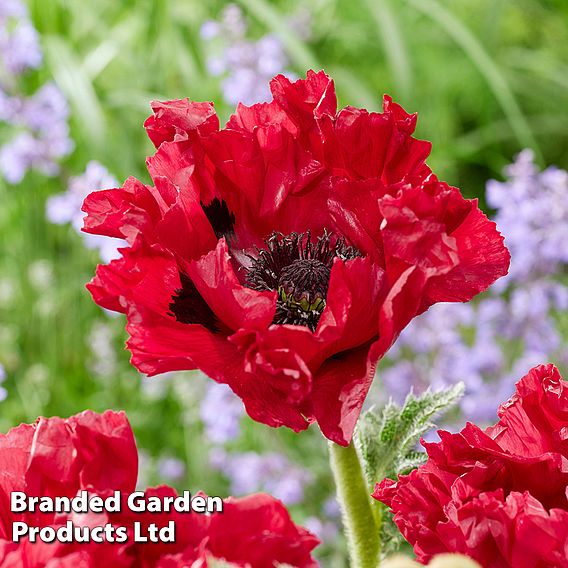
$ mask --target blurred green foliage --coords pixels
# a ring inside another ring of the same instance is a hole
[[[408,110],[420,112],[418,134],[434,142],[431,163],[441,176],[472,194],[480,193],[488,176],[497,174],[522,147],[534,146],[546,162],[567,166],[566,146],[568,133],[568,5],[562,0],[477,0],[473,3],[462,0],[317,0],[309,4],[312,22],[311,38],[306,42],[298,39],[283,17],[309,5],[296,1],[239,0],[251,24],[253,35],[274,31],[287,46],[293,69],[300,76],[308,67],[323,68],[335,78],[341,103],[379,109],[382,93],[389,93]],[[188,96],[196,100],[214,100],[223,118],[231,112],[222,102],[217,80],[208,76],[204,64],[207,49],[198,34],[204,20],[217,17],[226,3],[164,0],[84,0],[29,0],[35,22],[43,37],[49,63],[44,73],[53,74],[74,107],[73,126],[79,149],[73,160],[98,158],[120,177],[144,171],[142,156],[151,150],[140,127],[152,98],[164,99]]]

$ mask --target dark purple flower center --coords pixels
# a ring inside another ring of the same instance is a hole
[[[274,232],[265,240],[266,248],[258,250],[256,256],[248,255],[253,264],[247,269],[246,282],[250,288],[261,291],[273,290],[278,292],[276,315],[272,323],[281,324],[304,325],[314,331],[325,306],[332,266],[335,258],[346,260],[360,256],[359,251],[347,245],[344,238],[335,239],[326,231],[316,242],[312,241],[310,233],[292,233],[286,236]]]

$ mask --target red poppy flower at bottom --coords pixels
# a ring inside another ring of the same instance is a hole
[[[120,568],[206,568],[217,559],[242,568],[271,568],[278,563],[303,568],[313,568],[317,566],[310,554],[319,541],[305,529],[294,524],[283,504],[269,495],[257,494],[242,498],[224,499],[224,511],[208,515],[193,513],[132,513],[127,510],[125,497],[137,487],[138,457],[133,434],[125,414],[108,411],[101,415],[89,410],[67,419],[55,418],[41,418],[33,425],[24,424],[0,436],[0,567],[5,568],[96,568],[100,566]],[[28,512],[12,513],[10,506],[11,491],[24,491],[28,496],[73,497],[82,489],[105,498],[118,490],[122,496],[123,505],[120,513],[78,514]],[[126,527],[130,537],[127,542],[54,543],[30,542],[26,537],[17,543],[12,540],[13,522],[23,521],[31,527],[51,527],[56,530],[70,521],[76,526],[103,526],[107,524]],[[132,540],[133,522],[166,526],[171,519],[176,522],[176,543],[137,543]],[[147,496],[176,496],[175,489],[164,486],[145,491]]]
[[[395,523],[413,547],[419,561],[425,563],[436,554],[446,552],[462,553],[491,568],[568,568],[568,385],[553,365],[541,365],[533,369],[517,383],[516,394],[499,408],[499,422],[485,431],[470,423],[458,434],[439,431],[441,443],[424,443],[429,457],[427,462],[407,476],[400,476],[397,482],[387,478],[378,484],[373,496],[392,509]]]

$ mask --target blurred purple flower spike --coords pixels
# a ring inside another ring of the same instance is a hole
[[[0,65],[7,74],[19,75],[27,69],[38,68],[42,61],[42,55],[37,32],[30,20],[26,6],[18,0],[1,0],[0,5]]]
[[[241,401],[231,390],[227,385],[219,384],[209,381],[206,387],[206,391],[201,403],[200,415],[205,427],[205,434],[210,441],[215,444],[224,444],[238,437],[240,433],[240,422],[244,412],[243,406]]]
[[[84,214],[81,210],[82,203],[87,195],[94,191],[116,187],[118,182],[103,165],[95,161],[90,161],[87,166],[85,172],[79,176],[70,178],[67,191],[50,197],[46,204],[46,215],[48,220],[55,224],[71,224],[75,231],[81,235],[87,248],[98,250],[101,258],[104,262],[108,262],[118,256],[118,250],[125,242],[119,239],[88,234],[81,231]]]
[[[42,61],[42,54],[37,33],[31,22],[25,5],[16,0],[3,0],[0,4],[0,120],[12,131],[7,140],[0,148],[0,175],[10,184],[19,184],[29,170],[36,170],[46,176],[53,176],[59,173],[58,161],[72,152],[74,145],[70,137],[68,122],[69,110],[66,99],[53,83],[47,83],[31,96],[24,95],[19,88],[19,78],[26,70],[38,68]]]
[[[215,448],[210,454],[210,461],[211,467],[223,473],[231,482],[231,494],[242,495],[258,491],[266,491],[282,501],[287,505],[293,505],[303,501],[305,486],[313,480],[309,472],[293,464],[283,455],[276,453],[259,454],[255,452],[235,453],[230,453],[221,448]]]
[[[222,85],[224,100],[231,105],[241,103],[249,105],[270,100],[271,96],[268,85],[271,78],[281,72],[291,78],[292,74],[285,72],[289,62],[284,45],[276,36],[269,34],[263,36],[257,41],[247,38],[248,26],[241,9],[233,4],[228,4],[224,10],[219,21],[206,21],[201,28],[201,37],[208,45],[207,69],[212,76],[223,76]],[[301,21],[295,22],[294,28],[305,34],[308,27],[306,14],[301,14]]]

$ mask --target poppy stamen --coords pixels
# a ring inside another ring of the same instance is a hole
[[[292,233],[287,236],[274,232],[265,240],[266,248],[257,251],[257,256],[249,256],[252,262],[247,271],[246,282],[249,287],[262,291],[273,290],[278,292],[276,315],[272,323],[281,324],[304,325],[315,331],[321,315],[325,307],[332,265],[335,258],[346,260],[361,256],[358,250],[345,244],[345,238],[333,239],[331,234],[326,231],[314,242],[309,231],[305,233]]]

